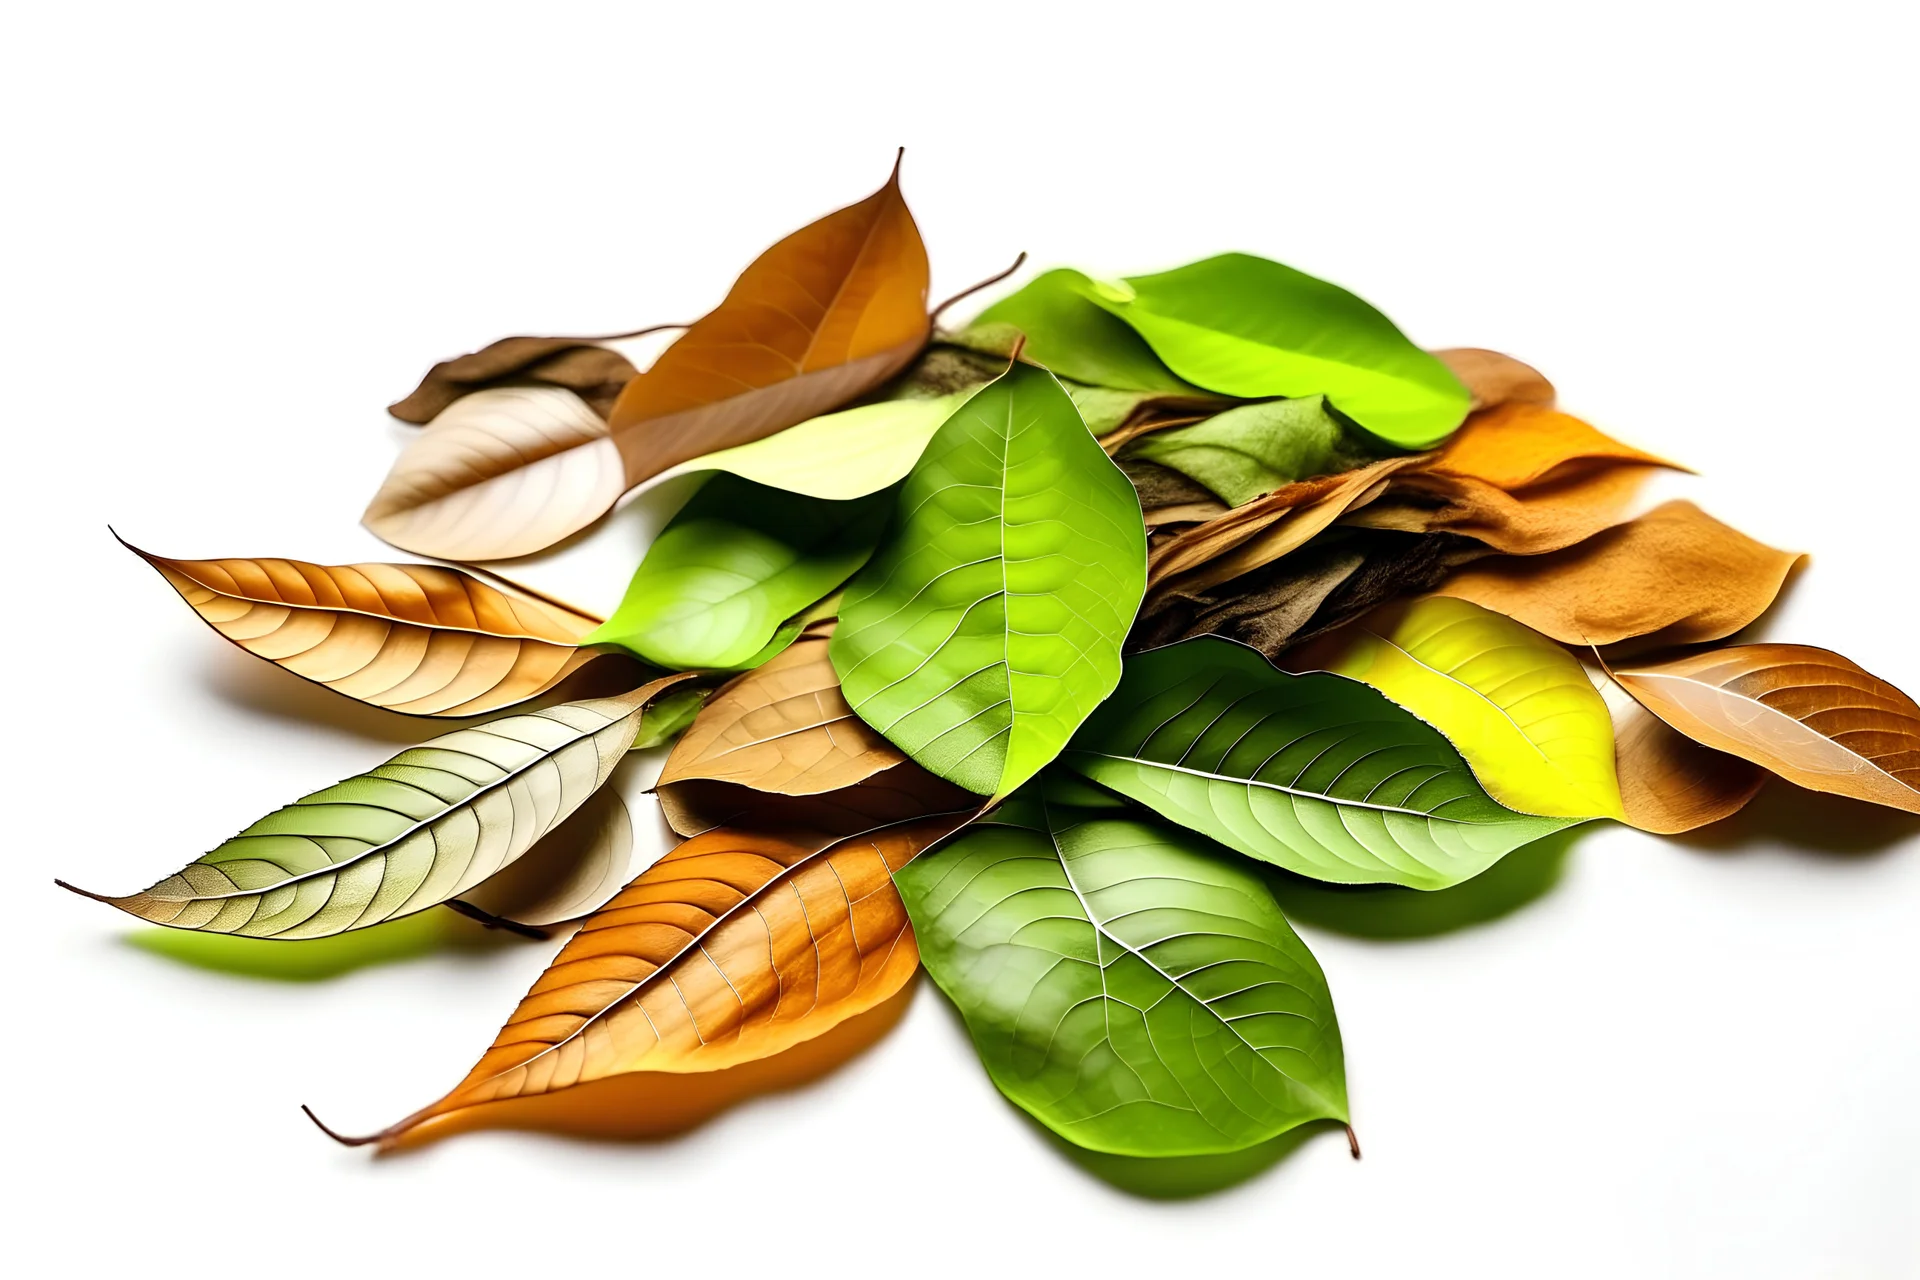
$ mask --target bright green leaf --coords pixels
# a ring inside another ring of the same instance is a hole
[[[1506,806],[1530,813],[1571,817],[1624,817],[1616,771],[1612,720],[1605,703],[1572,653],[1519,623],[1464,600],[1441,597],[1377,613],[1312,647],[1305,656],[1313,665],[1368,683],[1442,732],[1464,756],[1489,794]]]
[[[901,480],[909,471],[936,430],[968,396],[965,392],[940,397],[887,400],[817,417],[751,443],[704,455],[681,464],[665,475],[704,471],[723,471],[774,488],[828,500],[848,500],[872,494]]]
[[[1245,398],[1326,396],[1338,409],[1367,430],[1402,448],[1425,448],[1444,438],[1463,421],[1471,403],[1469,392],[1441,362],[1412,343],[1378,310],[1339,287],[1271,261],[1243,254],[1226,254],[1162,273],[1089,286],[1086,296],[1133,328],[1176,375],[1219,393]]]
[[[1124,452],[1186,474],[1235,507],[1295,481],[1361,467],[1385,455],[1380,446],[1327,412],[1324,397],[1314,396],[1291,400],[1268,401],[1237,407],[1191,426],[1156,431],[1137,439]]]
[[[950,339],[957,344],[1008,355],[1016,333],[1026,337],[1025,355],[1061,377],[1103,388],[1209,398],[1207,393],[1176,376],[1138,334],[1090,300],[1091,280],[1076,270],[1058,269],[1042,274],[1021,289],[984,310],[967,329]]]
[[[776,489],[723,472],[705,484],[663,530],[648,551],[612,618],[581,641],[582,645],[615,645],[668,669],[743,669],[771,657],[784,643],[769,649],[787,621],[841,584],[867,561],[884,525],[893,495],[883,493],[846,501],[830,501]]]
[[[714,691],[713,687],[683,687],[664,694],[646,708],[630,750],[639,751],[657,748],[677,738],[692,722]]]
[[[1345,883],[1387,883],[1436,890],[1471,878],[1514,849],[1571,824],[1568,819],[1517,814],[1488,797],[1463,759],[1437,730],[1358,681],[1322,673],[1294,676],[1277,670],[1255,651],[1219,637],[1203,637],[1129,657],[1121,685],[1062,753],[1062,763],[1172,819],[1253,857],[1315,879]]]
[[[1005,1095],[1067,1140],[1095,1150],[1141,1156],[1200,1154],[1243,1149],[1308,1121],[1348,1117],[1342,1046],[1326,981],[1311,953],[1291,929],[1258,870],[1197,836],[1098,802],[1084,808],[1052,778],[1028,785],[981,823],[895,872],[927,970],[962,1012],[984,1065]]]
[[[1145,589],[1145,534],[1132,486],[1093,439],[1059,382],[1043,369],[1020,363],[965,404],[941,427],[901,489],[887,542],[847,589],[829,654],[854,712],[928,770],[979,794],[1005,795],[1045,766],[1120,677],[1120,649]]]

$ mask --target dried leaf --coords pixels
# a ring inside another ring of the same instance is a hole
[[[1572,472],[1580,464],[1636,463],[1685,470],[1670,462],[1614,440],[1578,418],[1532,403],[1510,403],[1474,414],[1422,470],[1438,474],[1478,480],[1510,492],[1552,477],[1564,468]]]
[[[843,405],[899,373],[925,344],[930,330],[927,312],[928,260],[917,228],[899,189],[897,164],[885,187],[864,201],[837,211],[776,243],[744,271],[720,306],[699,320],[624,390],[607,419],[630,487],[692,457],[745,444]]]
[[[619,453],[599,415],[574,392],[552,387],[491,388],[462,397],[433,419],[397,460],[361,519],[368,529],[392,545],[421,554],[466,561],[505,559],[535,553],[582,529],[605,513],[627,488]]]
[[[425,425],[463,395],[508,381],[548,384],[572,390],[603,417],[637,370],[623,354],[592,339],[557,337],[509,337],[462,356],[435,364],[412,393],[389,407],[390,414],[406,422]]]
[[[1904,693],[1837,654],[1810,645],[1762,644],[1707,651],[1663,662],[1616,669],[1611,673],[1637,700],[1675,730],[1698,743],[1746,759],[1806,788],[1920,813],[1920,707]]]
[[[1616,767],[1626,822],[1639,829],[1659,834],[1677,834],[1696,829],[1735,814],[1760,790],[1769,775],[1749,761],[1694,743],[1647,710],[1615,682],[1594,667],[1588,671],[1613,717]]]
[[[491,1101],[537,1095],[632,1071],[706,1072],[778,1053],[880,1003],[903,986],[919,965],[911,928],[891,873],[955,826],[954,818],[895,826],[843,840],[823,840],[804,832],[782,835],[718,830],[687,841],[672,850],[580,928],[465,1079],[448,1095],[365,1141],[389,1141],[435,1117]]]
[[[1471,394],[1474,411],[1511,403],[1524,403],[1552,407],[1556,399],[1555,389],[1545,377],[1529,365],[1500,353],[1480,348],[1455,348],[1435,351],[1431,353],[1451,370]]]
[[[684,779],[658,790],[662,814],[675,832],[688,837],[720,828],[761,831],[801,829],[844,835],[978,805],[981,798],[938,778],[908,761],[879,771],[846,788],[809,795],[781,794],[738,783],[699,778]]]
[[[1611,465],[1579,472],[1569,477],[1531,485],[1510,493],[1482,480],[1439,474],[1406,474],[1386,497],[1343,516],[1344,524],[1417,533],[1451,533],[1481,541],[1501,552],[1531,557],[1567,547],[1621,521],[1653,469],[1646,465]]]
[[[214,630],[246,651],[351,698],[387,709],[417,715],[470,716],[501,709],[550,690],[597,655],[576,645],[600,620],[518,591],[495,587],[459,569],[429,565],[371,564],[325,566],[284,559],[177,560],[156,556],[126,544],[154,567]]]
[[[600,788],[567,819],[540,840],[526,854],[462,896],[462,900],[490,914],[530,926],[544,926],[582,917],[602,907],[630,878],[633,826],[628,808],[617,790],[609,786]]]
[[[1529,558],[1503,557],[1478,564],[1440,584],[1436,593],[1476,602],[1568,644],[1603,644],[1658,633],[1662,642],[1681,645],[1720,639],[1751,623],[1770,606],[1800,555],[1772,549],[1713,519],[1690,502],[1674,501],[1557,552]]]

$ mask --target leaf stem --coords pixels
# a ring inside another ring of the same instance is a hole
[[[945,311],[956,303],[980,291],[1004,280],[1020,269],[1027,257],[1026,251],[1022,251],[1008,268],[961,291],[942,302],[929,314],[929,328],[937,328],[940,318]]]
[[[306,1104],[300,1104],[300,1108],[313,1124],[329,1137],[344,1146],[355,1147],[372,1144],[386,1135],[382,1133],[358,1137],[352,1137],[340,1134],[321,1121]]]
[[[629,332],[583,337],[577,340],[584,343],[607,342],[635,338],[670,329],[687,329],[691,327],[691,323],[677,322],[670,322],[645,327]]]
[[[495,915],[463,900],[451,899],[443,904],[461,915],[477,921],[487,928],[504,930],[536,941],[547,941],[551,936],[549,931]]]
[[[1362,1156],[1361,1149],[1355,1132],[1351,1124],[1344,1124],[1343,1127],[1347,1138],[1352,1159],[1359,1160]]]

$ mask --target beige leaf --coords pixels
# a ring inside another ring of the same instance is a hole
[[[1626,822],[1638,829],[1659,834],[1681,834],[1729,817],[1745,806],[1766,782],[1767,772],[1746,760],[1695,743],[1667,725],[1596,668],[1588,670],[1613,719],[1616,769]]]
[[[604,785],[564,822],[539,840],[526,854],[465,894],[462,900],[490,914],[528,926],[545,926],[584,916],[600,908],[629,881],[634,829],[628,808],[616,788]]]
[[[1509,356],[1477,347],[1435,350],[1432,354],[1450,369],[1472,395],[1472,409],[1481,410],[1509,403],[1527,403],[1551,408],[1556,398],[1555,388],[1538,370]]]

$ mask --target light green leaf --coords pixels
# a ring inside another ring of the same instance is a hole
[[[691,724],[714,691],[714,687],[685,687],[663,694],[646,708],[630,750],[639,751],[657,748],[675,739]]]
[[[1287,659],[1290,667],[1312,666],[1366,682],[1444,733],[1470,765],[1489,794],[1504,805],[1529,813],[1574,817],[1625,817],[1616,772],[1612,716],[1571,652],[1517,622],[1461,599],[1436,597],[1375,613]]]
[[[180,871],[138,894],[104,900],[155,924],[263,938],[316,938],[377,924],[462,896],[523,856],[598,790],[633,741],[648,701],[687,676],[676,674],[619,697],[575,702],[455,731],[399,754],[377,768],[300,799],[264,817]]]
[[[841,584],[869,559],[893,501],[886,492],[848,501],[830,501],[787,492],[722,472],[707,483],[666,526],[647,552],[614,616],[580,642],[584,645],[614,645],[668,669],[745,669],[783,649],[781,625]]]
[[[707,454],[679,465],[662,476],[702,471],[723,471],[769,487],[828,500],[848,500],[875,493],[898,482],[907,474],[936,430],[968,396],[964,392],[933,398],[887,400],[817,417],[745,445]]]
[[[1145,589],[1145,533],[1134,489],[1093,439],[1058,381],[1043,369],[1019,363],[957,411],[937,433],[898,494],[896,518],[880,551],[847,589],[829,652],[848,702],[858,715],[926,769],[969,790],[1002,797],[1044,767],[1120,677],[1120,649]]]
[[[1387,883],[1434,890],[1470,879],[1512,850],[1571,824],[1568,819],[1517,814],[1488,797],[1463,759],[1437,730],[1357,681],[1323,673],[1293,676],[1277,670],[1255,651],[1222,638],[1204,637],[1129,657],[1119,690],[1084,725],[1062,757],[1062,763],[1174,820],[1251,856],[1315,879],[1344,883]]]
[[[1139,1156],[1170,1156],[1230,1151],[1253,1145],[1308,1121],[1348,1117],[1342,1046],[1326,981],[1311,953],[1291,929],[1258,870],[1197,836],[1098,802],[1085,808],[1049,778],[1026,786],[984,821],[895,872],[927,970],[959,1008],[990,1077],[1006,1096],[1067,1140],[1095,1150]]]
[[[1087,297],[1132,327],[1176,375],[1219,393],[1245,398],[1326,396],[1338,409],[1367,430],[1402,448],[1425,448],[1448,436],[1464,419],[1472,400],[1467,390],[1442,362],[1410,342],[1381,312],[1341,288],[1282,265],[1246,254],[1226,254],[1162,273],[1087,286]]]
[[[1388,452],[1326,411],[1324,396],[1241,405],[1194,425],[1153,432],[1134,441],[1124,452],[1183,473],[1235,506],[1300,480],[1350,470],[1377,460]]]
[[[1026,336],[1025,356],[1061,377],[1097,387],[1209,398],[1206,392],[1175,375],[1138,334],[1094,303],[1089,295],[1093,282],[1078,270],[1058,269],[1042,274],[1021,289],[987,308],[969,327],[949,339],[956,344],[1004,355],[1011,354],[1015,335]]]

